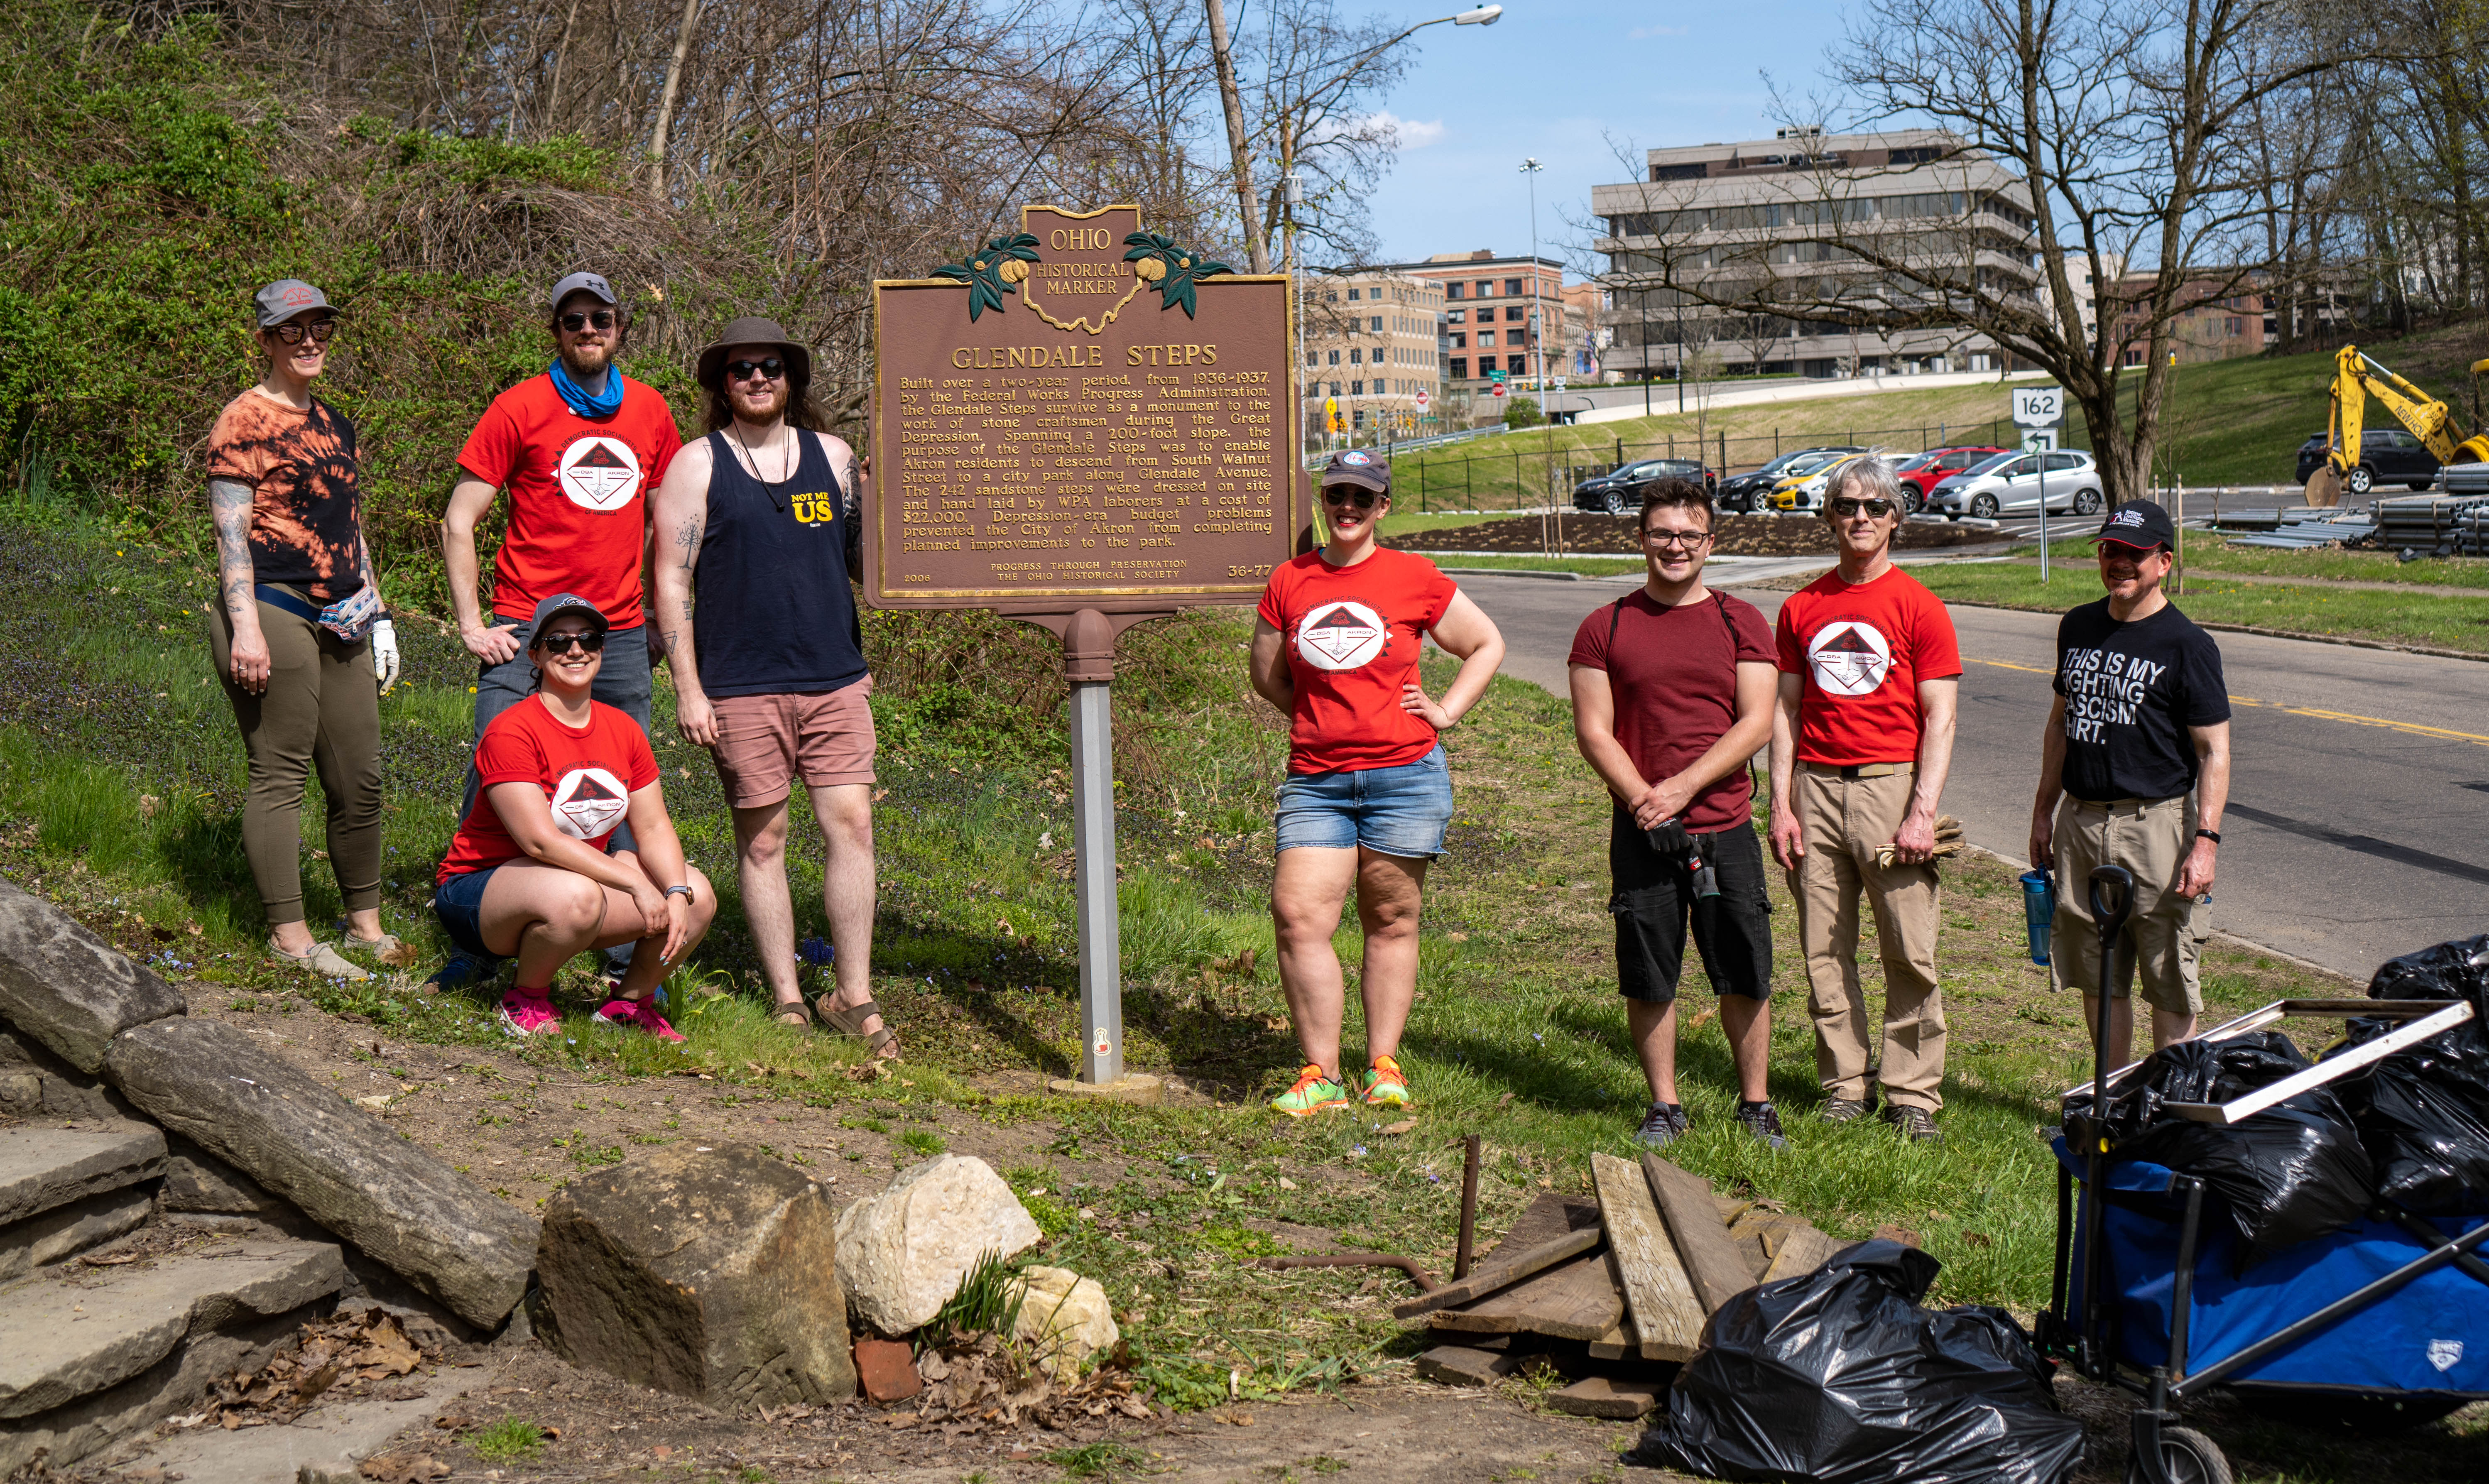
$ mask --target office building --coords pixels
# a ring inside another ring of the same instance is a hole
[[[1413,436],[1442,396],[1438,325],[1443,312],[1444,287],[1425,278],[1387,268],[1305,273],[1302,314],[1307,433],[1320,435],[1326,404],[1335,403],[1352,442],[1365,442],[1358,434]]]

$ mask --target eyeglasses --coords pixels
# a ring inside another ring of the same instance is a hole
[[[760,379],[773,382],[781,379],[786,367],[781,357],[771,357],[760,360],[739,359],[726,363],[725,373],[728,380],[740,382],[752,378],[757,374]]]
[[[1643,540],[1647,544],[1694,550],[1707,543],[1713,538],[1710,531],[1675,531],[1661,529],[1648,529],[1644,532]]]
[[[607,635],[601,632],[551,634],[538,637],[535,642],[550,653],[556,655],[567,654],[575,647],[586,653],[598,653],[605,647]]]
[[[1352,504],[1360,511],[1371,510],[1382,497],[1370,491],[1338,487],[1329,487],[1324,490],[1322,498],[1326,506],[1342,507]]]
[[[273,327],[272,331],[279,341],[290,346],[301,344],[306,335],[316,344],[326,345],[338,330],[338,321],[331,319],[322,319],[308,323],[289,322]]]
[[[577,332],[591,325],[600,330],[613,328],[618,316],[615,310],[609,308],[586,312],[572,312],[558,316],[557,322],[561,329],[568,332]]]
[[[1879,499],[1862,499],[1850,498],[1839,498],[1828,502],[1832,513],[1843,518],[1852,517],[1863,511],[1873,518],[1880,519],[1893,515],[1895,507],[1891,501]]]

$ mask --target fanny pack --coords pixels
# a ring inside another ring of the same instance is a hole
[[[257,600],[326,628],[347,643],[358,642],[385,614],[376,589],[368,585],[323,608],[317,608],[307,599],[284,587],[269,585],[254,585]]]

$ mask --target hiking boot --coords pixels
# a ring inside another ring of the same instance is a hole
[[[643,1032],[671,1042],[682,1042],[687,1039],[674,1029],[657,1010],[651,996],[639,999],[625,999],[617,996],[609,1000],[592,1014],[594,1022],[606,1028]]]
[[[519,1039],[560,1034],[560,1021],[547,994],[513,987],[501,1000],[498,1018],[505,1033]]]
[[[1770,1149],[1781,1150],[1787,1148],[1787,1141],[1776,1107],[1768,1099],[1755,1103],[1741,1100],[1735,1114],[1736,1121],[1752,1135]]]
[[[1350,1103],[1348,1089],[1340,1082],[1326,1076],[1318,1065],[1305,1064],[1292,1088],[1271,1099],[1268,1105],[1272,1110],[1293,1117],[1301,1118],[1325,1110],[1348,1107]]]
[[[1377,1057],[1362,1079],[1361,1099],[1368,1106],[1400,1108],[1410,1105],[1411,1094],[1404,1074],[1393,1056]]]
[[[1680,1103],[1652,1102],[1634,1135],[1635,1142],[1645,1148],[1664,1149],[1690,1130],[1690,1118]]]
[[[499,974],[502,960],[493,956],[480,957],[453,949],[449,956],[422,985],[424,993],[449,992],[473,987],[491,980]]]
[[[1819,1107],[1817,1117],[1825,1123],[1836,1125],[1847,1125],[1867,1116],[1873,1111],[1872,1105],[1864,1100],[1835,1098],[1826,1099]]]
[[[1881,1116],[1885,1122],[1892,1125],[1910,1142],[1917,1144],[1940,1144],[1942,1139],[1931,1110],[1911,1105],[1891,1104],[1884,1109]]]

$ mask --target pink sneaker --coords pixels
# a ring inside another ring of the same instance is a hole
[[[559,1018],[547,995],[514,987],[501,999],[499,1019],[506,1034],[521,1039],[558,1034],[560,1029]]]
[[[593,1018],[597,1023],[615,1029],[643,1031],[669,1042],[681,1042],[687,1039],[676,1031],[655,1008],[652,997],[636,1000],[617,997],[608,1001],[594,1013]]]

